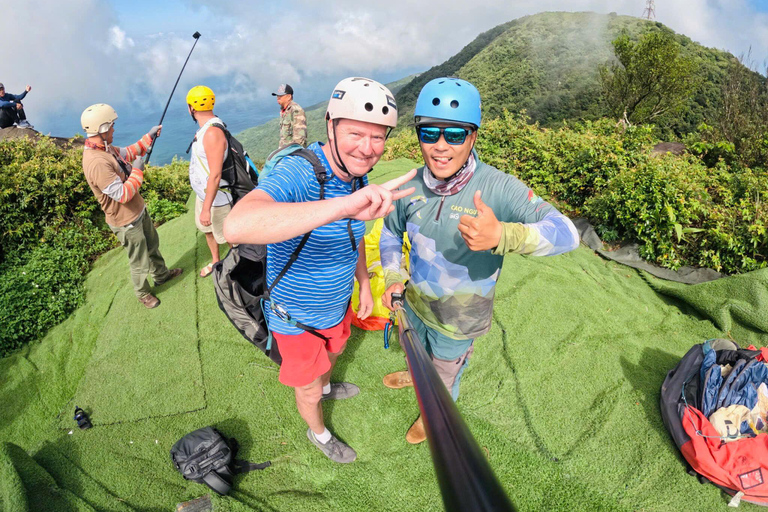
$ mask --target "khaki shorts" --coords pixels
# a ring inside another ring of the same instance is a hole
[[[204,233],[213,233],[215,240],[220,244],[226,243],[223,233],[223,224],[225,219],[231,210],[231,205],[215,206],[211,206],[211,225],[207,226],[203,226],[199,220],[203,205],[203,201],[196,195],[195,214],[195,223],[198,229]]]

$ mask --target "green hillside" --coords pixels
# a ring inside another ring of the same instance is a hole
[[[700,84],[680,116],[668,128],[678,134],[690,133],[702,122],[712,120],[721,104],[721,89],[728,65],[734,58],[730,53],[702,46],[684,35],[676,34],[659,22],[613,14],[550,12],[523,17],[497,26],[481,34],[451,58],[414,77],[408,77],[388,85],[396,94],[400,112],[399,131],[412,125],[413,110],[418,93],[426,82],[441,76],[455,76],[469,80],[477,86],[483,99],[483,114],[485,119],[499,117],[505,109],[511,112],[526,110],[531,120],[546,126],[553,126],[564,120],[592,120],[609,114],[603,99],[599,73],[599,67],[615,60],[612,41],[625,32],[635,39],[647,31],[663,31],[672,35],[681,48],[681,55],[694,59]],[[261,125],[244,131],[238,136],[248,151],[258,159],[264,159],[278,144],[278,118]],[[326,102],[306,108],[310,140],[326,140],[323,119]]]
[[[279,117],[258,126],[247,129],[236,135],[238,139],[255,161],[263,161],[273,151],[277,148],[279,140]],[[308,140],[313,142],[318,140],[323,142],[327,141],[326,131],[324,121],[327,105],[327,101],[305,107],[308,129]],[[417,75],[413,75],[385,85],[395,93]]]
[[[606,115],[599,79],[599,67],[614,59],[612,41],[624,31],[634,38],[647,31],[658,30],[672,34],[681,47],[681,54],[695,59],[702,82],[683,115],[672,128],[681,133],[692,131],[702,120],[712,117],[720,103],[720,89],[728,62],[734,57],[729,53],[704,47],[685,36],[676,34],[660,23],[627,16],[611,14],[550,12],[523,17],[496,27],[482,34],[453,57],[421,74],[401,89],[397,97],[400,108],[401,126],[406,126],[411,120],[416,99],[424,83],[441,76],[457,76],[473,82],[482,94],[484,118],[498,117],[504,109],[515,112],[525,109],[533,120],[546,126],[555,124],[563,120],[592,119]]]

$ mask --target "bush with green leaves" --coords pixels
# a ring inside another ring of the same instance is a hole
[[[564,124],[558,129],[547,129],[531,123],[525,113],[513,114],[505,111],[502,117],[484,122],[478,133],[476,148],[483,161],[509,174],[515,175],[548,200],[557,204],[570,214],[580,214],[584,201],[603,188],[609,179],[623,169],[635,166],[647,160],[653,140],[652,127],[630,127],[625,133],[618,129],[612,121],[605,119],[572,125]],[[389,159],[403,157],[421,161],[421,154],[415,132],[402,132],[388,141],[384,158]]]
[[[396,135],[389,138],[386,143],[384,153],[382,157],[385,160],[393,160],[399,158],[406,158],[415,161],[422,161],[422,157],[420,148],[417,137],[414,130],[403,130]]]
[[[81,151],[74,149],[62,149],[45,137],[38,141],[26,137],[0,141],[0,234],[0,263],[6,254],[19,249],[29,249],[47,240],[45,232],[54,232],[80,219],[88,219],[95,223],[101,215],[100,208],[83,176]]]
[[[479,133],[477,143],[478,151],[484,161],[503,171],[516,176],[545,197],[561,206],[572,214],[579,214],[584,201],[602,189],[611,178],[623,169],[635,166],[648,159],[648,151],[653,141],[651,127],[632,127],[623,133],[617,129],[612,121],[606,119],[569,125],[565,124],[558,129],[544,129],[533,123],[523,114],[515,115],[505,112],[503,116],[485,123]]]
[[[25,138],[0,141],[0,355],[6,354],[43,335],[47,329],[66,318],[82,301],[84,279],[92,261],[100,254],[120,244],[104,222],[104,216],[85,179],[82,169],[82,151],[81,147],[61,148],[44,136],[37,141]],[[186,212],[186,203],[191,190],[188,180],[188,162],[175,160],[170,165],[147,168],[141,192],[155,223],[162,223]]]
[[[189,181],[189,162],[174,157],[171,163],[161,167],[149,167],[144,174],[144,183],[141,189],[141,193],[146,199],[149,191],[155,192],[158,197],[166,200],[184,205],[189,197],[192,190]]]
[[[83,281],[92,261],[99,254],[113,247],[115,239],[96,228],[86,220],[81,225],[65,227],[52,238],[30,250],[20,250],[10,255],[0,267],[0,356],[6,355],[24,344],[41,336],[51,327],[65,319],[84,299]]]
[[[647,159],[642,165],[623,169],[611,178],[606,187],[583,204],[585,213],[597,227],[598,232],[609,231],[638,242],[640,255],[648,260],[670,268],[676,269],[696,256],[697,247],[688,244],[690,235],[701,232],[707,206],[711,202],[706,186],[708,171],[706,167],[692,157],[683,159],[671,156]]]
[[[173,219],[187,212],[186,202],[191,192],[191,187],[189,183],[189,162],[175,158],[171,163],[162,167],[149,167],[145,173],[145,180],[141,192],[145,200],[148,211],[154,223],[158,225]]]
[[[730,273],[744,272],[768,267],[768,205],[765,200],[768,196],[768,170],[742,168],[735,173],[722,164],[713,169],[708,188],[713,201],[708,210],[704,226],[707,230],[691,242],[698,246],[698,260],[694,264],[710,267]]]
[[[728,273],[741,273],[768,266],[768,205],[768,172],[746,168],[726,157],[730,147],[708,147],[703,140],[700,153],[681,157],[651,157],[654,127],[643,125],[621,130],[612,121],[605,119],[546,129],[530,123],[526,115],[514,115],[505,112],[502,117],[484,122],[475,145],[483,161],[522,180],[537,193],[571,216],[586,216],[606,242],[634,241],[639,243],[641,255],[650,261],[675,270],[683,265],[710,267]],[[385,158],[404,157],[422,161],[415,133],[402,132],[388,141]]]

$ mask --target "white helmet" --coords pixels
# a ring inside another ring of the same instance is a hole
[[[115,110],[108,104],[101,103],[92,105],[84,110],[81,116],[81,124],[88,137],[90,137],[107,132],[118,116]]]
[[[398,113],[395,98],[388,88],[373,80],[359,77],[350,77],[339,82],[336,86],[329,101],[326,116],[326,120],[341,119],[351,119],[386,126],[392,128],[396,128]]]

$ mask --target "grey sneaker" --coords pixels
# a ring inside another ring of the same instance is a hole
[[[33,126],[26,120],[24,120],[18,123],[18,127],[22,128],[33,129]]]
[[[353,397],[359,394],[359,387],[353,384],[345,382],[339,383],[331,383],[331,389],[329,393],[321,395],[321,401],[332,400],[339,400]]]
[[[350,447],[332,435],[330,440],[324,444],[319,442],[310,428],[308,428],[307,435],[310,441],[316,446],[331,460],[338,463],[350,463],[356,460],[356,452]]]

